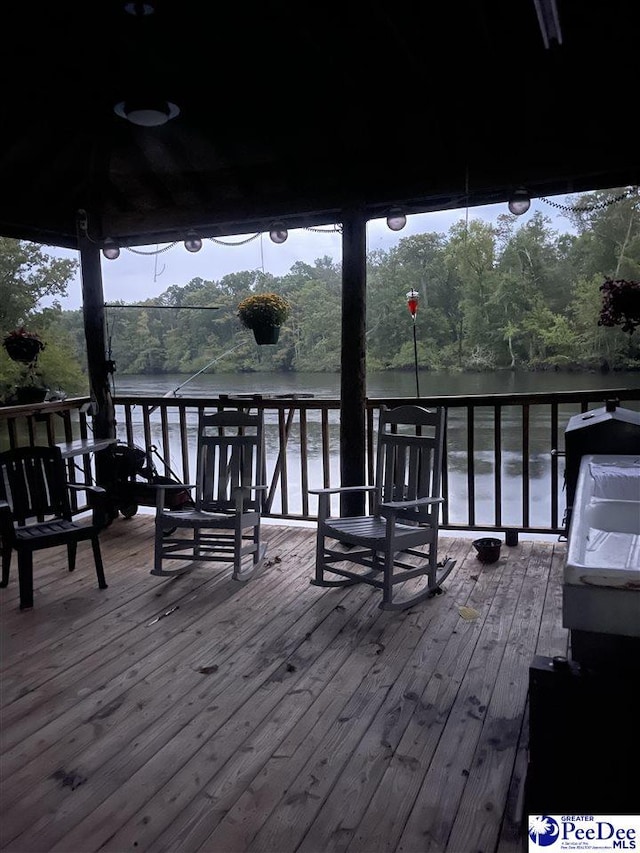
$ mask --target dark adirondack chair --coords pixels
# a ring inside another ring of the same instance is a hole
[[[17,551],[20,600],[20,609],[33,607],[33,552],[62,545],[67,547],[69,572],[75,569],[77,546],[80,541],[91,541],[99,589],[107,588],[100,549],[99,534],[108,522],[105,490],[100,487],[66,482],[66,471],[60,448],[53,446],[37,446],[12,449],[0,453],[0,530],[2,537],[2,576],[1,587],[6,587],[9,581],[12,552]],[[75,520],[70,509],[69,489],[86,490],[88,504],[92,510],[91,518]]]
[[[437,557],[439,517],[444,500],[440,493],[445,417],[445,409],[429,410],[416,406],[402,406],[391,409],[383,406],[380,411],[375,485],[316,489],[309,491],[319,497],[315,579],[311,583],[320,586],[346,586],[360,581],[382,589],[381,608],[386,609],[404,609],[438,593],[444,580],[454,567],[455,561],[448,558],[439,563]],[[356,492],[370,493],[371,515],[331,516],[331,496]],[[324,577],[327,572],[340,576],[339,580]],[[397,596],[396,590],[400,584],[407,584]]]
[[[260,520],[266,487],[263,483],[263,415],[236,410],[225,410],[214,414],[202,414],[199,420],[196,484],[154,485],[157,495],[155,529],[155,551],[153,575],[172,575],[181,573],[191,566],[167,569],[163,565],[166,560],[224,562],[233,564],[233,579],[246,581],[262,567],[266,547],[260,542]],[[181,510],[166,509],[166,495],[171,489],[192,489],[194,507]]]

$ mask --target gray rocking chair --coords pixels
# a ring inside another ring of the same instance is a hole
[[[316,489],[309,492],[319,495],[315,577],[310,583],[320,586],[345,586],[361,582],[369,584],[382,590],[381,608],[400,610],[416,604],[442,591],[441,585],[457,562],[448,558],[438,564],[437,555],[439,516],[444,500],[440,493],[444,438],[445,411],[441,408],[434,411],[416,406],[402,406],[392,409],[383,406],[380,411],[375,485]],[[331,517],[331,496],[357,492],[370,493],[371,515]],[[408,583],[400,595],[395,595],[397,585]],[[341,576],[341,580],[324,578],[327,572]]]
[[[246,581],[262,567],[266,549],[260,540],[261,512],[266,486],[262,484],[263,468],[263,415],[226,410],[213,414],[201,414],[199,422],[196,484],[157,485],[154,567],[150,574],[162,576],[180,574],[190,566],[166,569],[162,566],[166,560],[224,562],[233,562],[233,579]],[[193,508],[172,511],[165,507],[165,496],[169,489],[193,489]]]

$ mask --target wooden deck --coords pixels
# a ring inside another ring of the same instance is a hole
[[[561,626],[561,575],[566,545],[553,541],[504,546],[498,564],[479,564],[470,539],[441,537],[439,555],[458,559],[443,594],[402,613],[379,610],[380,593],[365,584],[338,591],[311,586],[315,530],[264,525],[269,560],[263,575],[245,584],[232,581],[228,568],[204,563],[176,579],[151,577],[153,521],[148,514],[115,521],[102,535],[108,590],[98,589],[89,545],[79,545],[77,572],[69,574],[63,550],[35,556],[35,609],[19,612],[16,574],[0,593],[2,624],[1,846],[2,851],[81,853],[116,851],[303,853],[398,851],[406,853],[522,852],[523,783],[526,769],[528,668],[534,655],[567,654],[567,633]]]

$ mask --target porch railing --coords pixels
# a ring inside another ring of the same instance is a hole
[[[368,481],[372,482],[378,407],[412,403],[429,406],[442,405],[447,409],[446,457],[443,473],[444,508],[441,528],[453,531],[503,531],[509,536],[519,533],[564,534],[564,430],[572,415],[605,405],[605,400],[616,399],[620,406],[640,411],[640,388],[591,391],[451,397],[368,399],[366,423],[366,466]],[[189,484],[195,474],[196,427],[200,411],[239,405],[263,409],[265,418],[265,450],[267,491],[265,517],[294,521],[315,521],[318,505],[308,489],[340,485],[339,442],[339,400],[316,399],[294,395],[274,398],[257,395],[242,397],[115,397],[118,440],[148,449],[159,473]],[[62,402],[0,408],[0,448],[28,444],[65,442],[91,436],[87,397]],[[94,476],[93,461],[90,455],[68,460],[70,478],[76,480]]]

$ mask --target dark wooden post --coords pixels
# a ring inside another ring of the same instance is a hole
[[[342,275],[341,381],[340,434],[340,456],[341,486],[365,484],[365,478],[366,344],[366,220],[360,210],[349,210],[343,216],[342,245],[343,256]],[[341,514],[363,514],[365,506],[364,494],[342,495]]]
[[[107,337],[106,333],[104,300],[99,247],[81,233],[80,240],[80,259],[81,269],[84,325],[87,351],[87,362],[91,397],[95,407],[93,415],[93,431],[96,438],[116,438],[115,412],[110,387],[110,373],[111,367],[106,358]],[[110,481],[110,473],[113,467],[108,458],[108,454],[96,454],[96,478],[98,483],[107,486]]]

